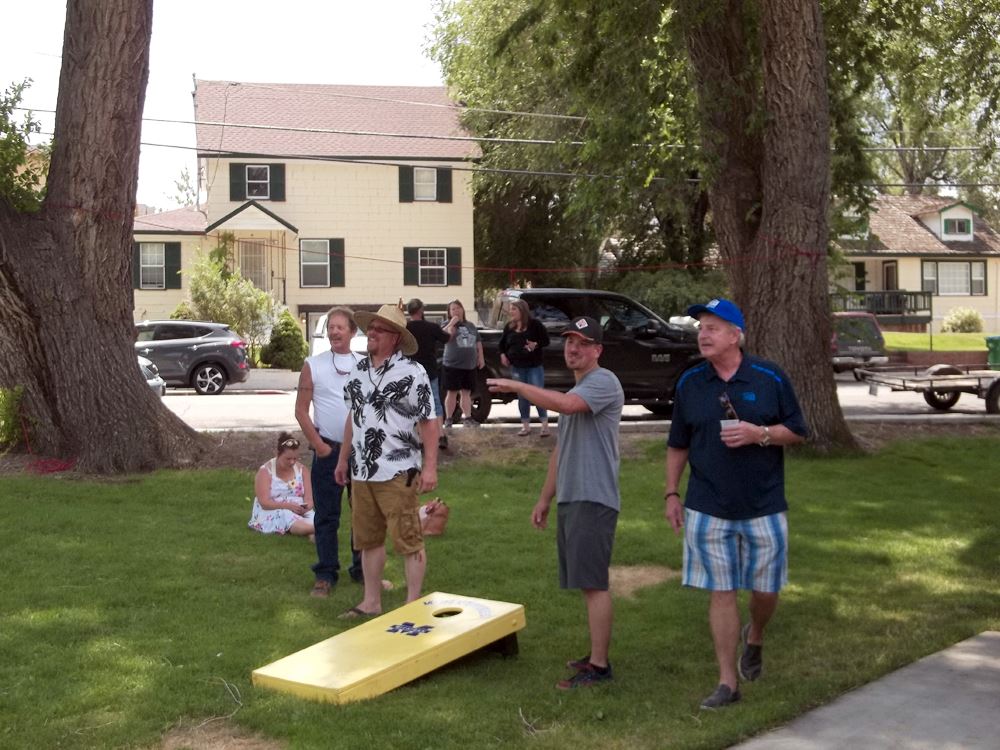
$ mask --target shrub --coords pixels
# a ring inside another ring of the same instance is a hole
[[[196,313],[188,301],[184,300],[179,303],[169,317],[172,320],[196,320]]]
[[[677,315],[683,315],[686,308],[692,304],[703,302],[726,294],[726,282],[723,274],[718,271],[693,272],[677,269],[665,269],[651,272],[633,272],[620,276],[608,287],[613,291],[619,292],[636,300],[648,307],[665,319]]]
[[[941,328],[941,332],[946,333],[978,333],[983,331],[984,327],[983,318],[979,312],[970,308],[957,307],[951,309],[945,317]]]
[[[18,446],[21,442],[23,437],[20,419],[20,404],[23,393],[23,386],[17,386],[10,389],[0,387],[0,450],[6,450]]]
[[[301,370],[304,360],[308,353],[308,346],[296,320],[286,308],[280,315],[277,322],[272,329],[270,341],[262,348],[260,356],[261,362],[273,367],[289,369],[295,371]]]

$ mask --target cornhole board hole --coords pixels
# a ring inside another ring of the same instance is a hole
[[[516,633],[526,625],[523,605],[469,597],[441,592],[434,593],[362,623],[351,629],[255,670],[252,674],[252,685],[278,690],[314,700],[339,704],[378,696],[428,673],[469,653],[496,644],[506,654],[517,652]]]

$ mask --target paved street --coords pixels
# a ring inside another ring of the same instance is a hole
[[[264,430],[297,429],[293,414],[294,410],[296,375],[284,372],[253,371],[247,383],[231,385],[220,396],[198,396],[190,389],[168,389],[163,402],[187,423],[198,430]],[[837,375],[838,395],[846,416],[850,420],[953,422],[972,422],[1000,420],[1000,416],[986,416],[984,400],[964,393],[955,407],[947,412],[939,412],[928,406],[919,394],[908,392],[893,392],[881,387],[876,397],[869,394],[868,384],[856,382],[850,374]],[[627,429],[655,429],[664,421],[640,406],[626,406],[623,413]],[[513,402],[505,405],[494,404],[490,416],[490,425],[512,424],[518,421],[517,405]]]

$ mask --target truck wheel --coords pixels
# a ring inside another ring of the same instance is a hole
[[[1000,377],[989,387],[985,398],[986,404],[986,410],[988,414],[1000,414]]]
[[[644,408],[655,415],[660,416],[668,417],[672,416],[673,405],[670,403],[652,403],[650,404],[643,404]]]
[[[928,405],[935,409],[945,411],[951,409],[958,401],[960,396],[960,392],[925,391],[923,394],[924,399]]]
[[[492,401],[491,395],[487,392],[484,394],[478,391],[472,393],[472,417],[481,424],[485,423],[488,419],[489,415],[491,411]]]

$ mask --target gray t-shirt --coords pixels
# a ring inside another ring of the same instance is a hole
[[[446,367],[467,370],[477,369],[478,361],[477,343],[480,339],[480,335],[475,325],[468,321],[463,321],[456,326],[454,337],[445,345],[443,355],[443,366]]]
[[[585,375],[569,393],[577,395],[589,405],[591,411],[574,414],[560,415],[558,423],[558,455],[556,495],[559,503],[590,501],[620,510],[619,474],[619,427],[624,401],[624,394],[618,378],[609,370],[599,367]]]

